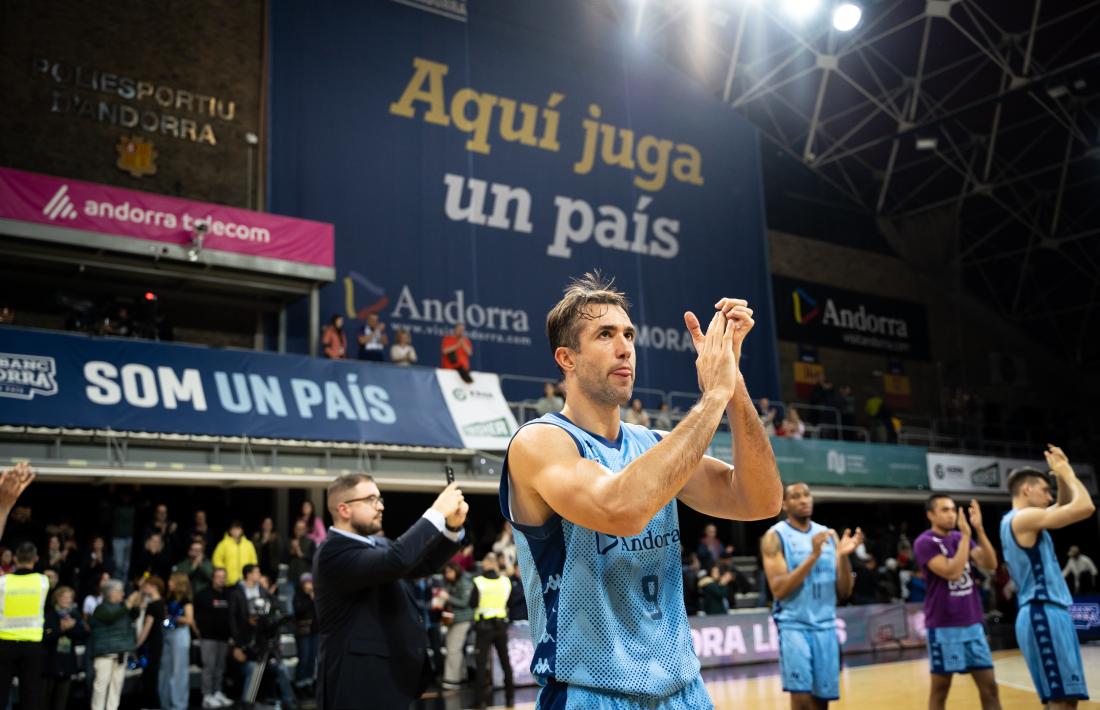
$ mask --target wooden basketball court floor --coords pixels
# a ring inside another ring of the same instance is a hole
[[[926,710],[929,684],[928,662],[926,657],[912,660],[844,667],[840,680],[840,700],[829,704],[834,710]],[[755,677],[722,678],[714,671],[703,674],[716,710],[787,710],[790,706],[788,696],[782,691],[777,665],[771,664],[772,673],[761,667],[762,674]],[[1041,707],[1022,656],[1017,650],[994,652],[995,671],[1000,690],[1001,703],[1004,710],[1032,710]],[[1100,646],[1082,647],[1082,656],[1092,700],[1078,704],[1081,710],[1100,710]],[[948,710],[980,708],[979,696],[970,676],[955,676],[947,706]],[[520,710],[534,709],[534,702],[519,702],[515,707]]]

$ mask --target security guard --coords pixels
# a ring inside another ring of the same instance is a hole
[[[16,549],[14,572],[0,577],[0,698],[8,698],[14,676],[18,673],[20,708],[29,709],[40,707],[45,655],[42,643],[44,623],[44,611],[49,591],[49,581],[45,575],[33,572],[38,560],[37,550],[32,542],[21,542]]]
[[[490,646],[495,647],[504,677],[507,707],[514,706],[514,685],[512,669],[508,653],[508,618],[507,605],[512,585],[511,580],[499,573],[497,552],[490,552],[482,561],[482,574],[473,580],[478,592],[478,605],[475,613],[477,685],[476,694],[479,708],[486,708],[491,694],[491,678],[487,677],[489,660]]]

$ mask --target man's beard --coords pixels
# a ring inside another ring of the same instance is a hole
[[[624,392],[611,385],[606,375],[602,377],[592,376],[587,372],[578,376],[578,383],[584,394],[600,405],[624,407],[631,400],[632,387]]]
[[[351,526],[355,533],[364,537],[368,537],[377,533],[382,529],[381,525],[375,522],[365,523],[361,524],[351,520]]]

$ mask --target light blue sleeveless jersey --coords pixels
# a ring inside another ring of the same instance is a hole
[[[555,515],[539,527],[516,523],[510,511],[508,460],[506,456],[500,488],[502,514],[512,522],[535,650],[530,672],[542,686],[552,681],[654,699],[670,697],[699,677],[700,664],[693,647],[684,605],[678,517],[675,499],[658,512],[638,537],[622,538],[595,532]],[[559,413],[550,413],[525,425],[557,426],[569,433],[584,458],[596,461],[616,473],[657,443],[660,437],[647,428],[622,422],[618,441],[613,442],[581,429]]]
[[[834,628],[836,620],[836,546],[831,538],[825,542],[820,556],[807,577],[796,591],[784,599],[775,601],[772,613],[778,627],[790,629],[819,630]],[[789,572],[795,569],[812,553],[814,535],[829,529],[811,520],[809,531],[804,532],[792,526],[786,519],[769,528],[779,536]]]
[[[1019,545],[1011,528],[1011,523],[1018,510],[1012,510],[1003,516],[1000,527],[1000,533],[1004,557],[1012,579],[1017,587],[1017,603],[1021,606],[1035,600],[1057,604],[1067,608],[1072,604],[1072,596],[1062,575],[1050,534],[1045,530],[1040,531],[1035,545],[1027,549]]]

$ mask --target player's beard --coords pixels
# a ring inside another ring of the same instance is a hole
[[[582,366],[578,370],[578,386],[585,396],[600,405],[622,407],[629,403],[632,395],[632,386],[626,389],[616,388],[609,379],[610,375],[606,372],[598,372],[594,368]]]

